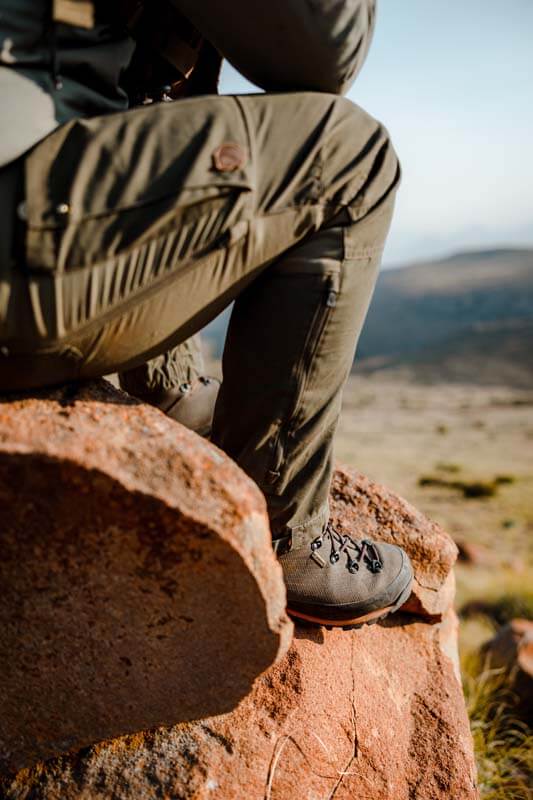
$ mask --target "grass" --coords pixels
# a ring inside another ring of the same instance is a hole
[[[532,800],[531,788],[533,777],[533,733],[523,722],[514,718],[512,712],[514,701],[509,676],[501,670],[491,669],[489,662],[483,662],[477,654],[470,652],[462,661],[464,689],[473,738],[481,800]]]
[[[459,565],[457,569],[459,606],[462,610],[459,641],[464,691],[473,739],[477,766],[481,800],[533,800],[533,731],[517,718],[516,698],[513,692],[513,676],[506,671],[493,669],[480,655],[481,646],[494,636],[499,627],[518,617],[533,619],[533,591],[528,589],[533,577],[531,569],[522,574],[501,570],[476,569]]]
[[[481,614],[462,620],[460,634],[461,665],[465,697],[473,738],[481,800],[531,800],[533,775],[533,732],[526,724],[515,717],[516,698],[513,692],[513,676],[503,669],[494,669],[488,660],[480,655],[481,645],[493,636],[499,625],[494,618]],[[526,611],[530,609],[531,596],[517,596],[503,596],[498,604],[500,611],[500,625],[516,616],[515,610]]]

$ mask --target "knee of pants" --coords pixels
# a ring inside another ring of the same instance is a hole
[[[175,4],[241,73],[266,91],[300,90],[339,93],[346,91],[364,62],[371,41],[374,24],[376,0],[272,0],[267,4],[251,4],[245,0],[232,0],[223,4],[216,0],[173,0]]]
[[[324,133],[326,140],[323,146],[323,184],[327,192],[326,200],[337,206],[348,207],[352,220],[360,219],[397,189],[401,173],[399,161],[388,131],[384,125],[347,98],[329,95],[333,102],[334,107],[330,122]]]
[[[307,83],[311,90],[341,95],[348,91],[359,73],[366,59],[372,39],[375,20],[375,0],[351,0],[347,2],[332,4],[330,0],[313,0],[309,5],[316,12],[311,26],[315,28],[315,35],[321,46],[315,49],[321,54],[319,59],[306,57]]]

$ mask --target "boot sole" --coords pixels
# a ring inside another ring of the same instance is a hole
[[[296,620],[301,620],[310,623],[323,626],[327,629],[340,628],[344,630],[349,630],[358,629],[366,625],[372,625],[385,618],[399,609],[407,600],[411,594],[412,582],[411,580],[405,589],[404,589],[394,604],[350,619],[338,620],[326,619],[310,615],[287,608],[287,614]]]

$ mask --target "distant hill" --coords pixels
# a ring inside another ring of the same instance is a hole
[[[461,253],[442,260],[416,264],[381,273],[358,349],[358,369],[367,373],[401,371],[420,381],[468,382],[533,387],[533,250],[513,250],[509,249]]]
[[[358,349],[357,372],[399,374],[423,383],[450,382],[505,385],[527,388],[533,387],[533,250],[500,249],[462,253],[440,260],[413,264],[381,273]],[[228,316],[227,312],[207,328],[206,335],[216,356],[220,355]]]

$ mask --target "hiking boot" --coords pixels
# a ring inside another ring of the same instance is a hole
[[[297,543],[293,548],[290,535],[274,541],[274,546],[283,570],[287,593],[287,613],[295,618],[322,625],[348,628],[376,622],[400,608],[407,600],[410,594],[413,576],[412,566],[406,553],[399,546],[367,540],[357,540],[348,535],[339,532],[329,523],[321,535],[309,542]]]
[[[166,415],[202,436],[209,437],[211,433],[214,410],[221,382],[214,378],[204,376],[200,376],[193,383],[185,382],[175,388],[159,392],[156,396],[150,398],[146,401],[163,411]]]

